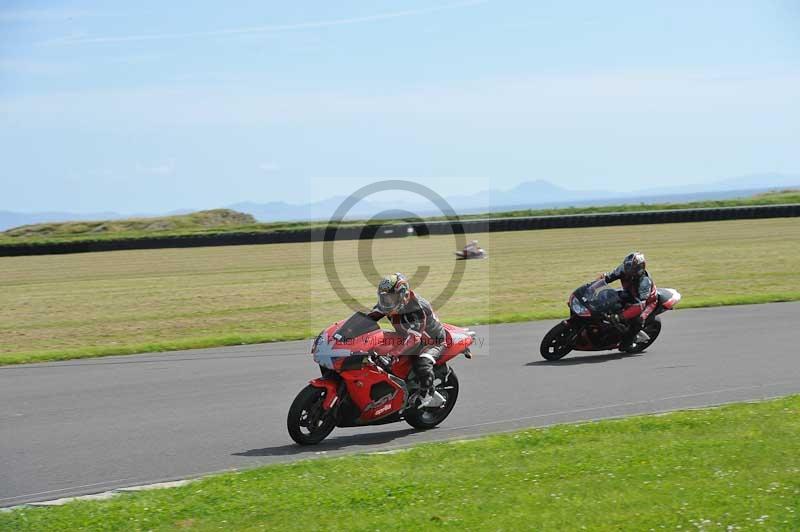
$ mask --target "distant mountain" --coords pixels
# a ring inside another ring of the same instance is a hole
[[[490,189],[469,195],[458,195],[445,198],[457,212],[489,211],[511,206],[562,203],[591,200],[615,195],[609,191],[576,191],[565,189],[544,180],[538,180],[522,183],[509,190]],[[264,203],[246,202],[229,205],[228,208],[252,214],[260,221],[329,220],[346,197],[338,196],[321,201],[307,204],[290,204],[283,202],[272,202]],[[410,212],[420,216],[433,216],[442,214],[430,206],[420,209],[419,204],[406,201],[385,202],[364,200],[357,203],[347,214],[346,218],[366,218],[378,215],[382,218],[394,218]]]
[[[261,222],[277,221],[324,220],[329,220],[346,198],[345,196],[339,196],[320,201],[304,204],[291,204],[284,202],[270,202],[266,203],[244,202],[231,205],[227,208],[251,214]],[[347,214],[347,218],[359,218],[370,217],[386,208],[387,206],[364,200],[357,203]]]
[[[636,203],[676,202],[743,197],[770,190],[792,187],[800,188],[800,176],[777,174],[759,174],[728,179],[705,185],[697,185],[655,188],[620,193],[608,190],[569,190],[544,180],[526,181],[508,190],[490,189],[467,195],[453,195],[445,198],[455,211],[462,214],[522,209]],[[297,205],[280,202],[263,203],[240,203],[229,206],[229,208],[252,214],[260,221],[328,220],[345,198],[341,196],[314,203]],[[389,203],[361,201],[348,213],[347,218],[367,218],[378,215],[383,218],[397,217],[403,210],[421,216],[436,216],[442,214],[430,207],[420,208],[419,204],[405,203],[401,201]]]
[[[794,174],[764,173],[766,174],[754,174],[723,180],[712,185],[711,188],[741,189],[763,188],[765,187],[772,188],[778,188],[782,187],[795,188],[800,187],[800,174]]]
[[[728,191],[753,190],[771,190],[783,188],[800,188],[800,175],[796,174],[765,173],[761,174],[753,174],[720,180],[706,184],[701,184],[652,188],[636,191],[634,195],[642,196],[702,193],[710,193]]]
[[[471,194],[447,196],[446,201],[460,214],[522,209],[633,203],[671,202],[742,197],[765,191],[786,188],[800,188],[800,174],[762,173],[736,177],[705,184],[651,188],[624,192],[605,190],[569,190],[545,180],[526,181],[508,190],[490,189]],[[303,204],[292,204],[284,202],[241,202],[225,207],[238,211],[251,214],[260,222],[282,221],[329,220],[346,197],[337,196],[320,201]],[[83,221],[128,218],[133,216],[110,212],[85,214],[59,212],[39,213],[20,213],[0,211],[0,231],[22,225],[47,222]],[[347,214],[347,218],[370,218],[374,216],[394,218],[412,213],[419,216],[436,216],[442,214],[430,206],[421,208],[418,202],[398,201],[392,202],[367,200],[358,202]],[[183,214],[195,211],[180,209],[168,214]]]
[[[453,196],[446,198],[456,210],[493,210],[504,209],[512,206],[553,204],[592,200],[596,199],[619,196],[619,193],[604,190],[584,191],[571,190],[560,187],[544,180],[535,180],[521,183],[509,190],[492,189],[479,192],[475,194],[462,196]]]

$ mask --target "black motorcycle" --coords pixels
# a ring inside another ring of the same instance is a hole
[[[573,350],[584,351],[598,351],[618,349],[623,338],[628,331],[628,325],[615,319],[624,306],[620,291],[609,285],[602,279],[581,286],[572,293],[567,303],[570,310],[570,318],[561,322],[551,329],[541,342],[540,351],[542,357],[552,361],[559,360]],[[637,353],[643,351],[653,344],[661,331],[660,314],[672,309],[681,299],[680,293],[675,289],[664,288],[657,290],[658,303],[655,309],[648,317],[642,330],[648,338],[644,341],[636,342],[628,348],[619,350],[629,353]]]

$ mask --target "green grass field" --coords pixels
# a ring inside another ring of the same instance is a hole
[[[0,232],[0,246],[18,244],[40,244],[75,241],[93,241],[239,232],[256,233],[265,233],[327,227],[327,222],[281,222],[259,223],[249,215],[225,209],[218,209],[182,215],[137,219],[33,224]],[[492,217],[497,218],[601,213],[740,206],[787,204],[800,203],[800,190],[787,190],[764,193],[750,197],[678,203],[637,204],[518,210],[465,215],[460,218],[465,220]],[[340,225],[353,225],[398,223],[403,220],[348,220]],[[440,220],[444,218],[432,217],[428,220]]]
[[[318,243],[126,251],[82,254],[0,258],[0,364],[246,343],[313,336],[326,325],[351,313],[331,289],[322,262],[322,245]],[[612,269],[630,249],[639,248],[647,254],[651,273],[659,286],[678,288],[684,296],[682,307],[792,300],[800,299],[800,219],[779,219],[511,232],[473,235],[491,252],[488,260],[466,262],[464,279],[447,304],[438,309],[441,319],[460,325],[565,316],[568,293],[600,271]],[[432,269],[424,281],[411,277],[420,294],[432,299],[443,290],[456,266],[452,236],[338,242],[335,248],[335,263],[344,284],[365,307],[374,304],[374,285],[365,279],[357,259],[359,246],[372,246],[377,272],[401,271],[411,274],[421,265]]]
[[[424,444],[394,454],[362,455],[304,461],[215,476],[178,488],[122,495],[107,501],[74,502],[60,507],[19,510],[0,514],[0,529],[25,531],[114,530],[439,530],[660,530],[776,530],[797,531],[800,521],[800,395],[761,403],[736,404],[719,408],[528,430],[460,442]]]

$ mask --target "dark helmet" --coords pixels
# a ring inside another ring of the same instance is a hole
[[[404,275],[398,272],[398,273],[388,275],[381,279],[378,285],[377,291],[378,299],[377,307],[381,312],[388,313],[400,310],[407,301],[409,296],[409,285],[408,281]]]
[[[640,277],[645,273],[646,267],[646,260],[644,255],[639,252],[633,252],[626,256],[623,262],[623,273],[625,277],[632,278]]]

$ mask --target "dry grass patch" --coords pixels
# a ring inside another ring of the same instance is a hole
[[[0,363],[229,344],[306,337],[349,312],[330,287],[322,260],[321,243],[126,251],[65,255],[0,258]],[[441,319],[456,323],[494,322],[559,316],[566,313],[565,299],[570,291],[597,272],[613,268],[623,255],[635,248],[646,252],[656,284],[680,289],[686,306],[800,299],[800,220],[779,219],[512,232],[471,235],[491,252],[488,260],[467,262],[462,282],[445,306],[438,309]],[[377,272],[403,271],[411,274],[424,265],[431,269],[417,291],[432,299],[443,290],[455,269],[453,238],[437,237],[338,242],[335,248],[335,264],[344,285],[366,307],[374,302],[374,286],[364,278],[358,258],[358,245],[371,245]]]

